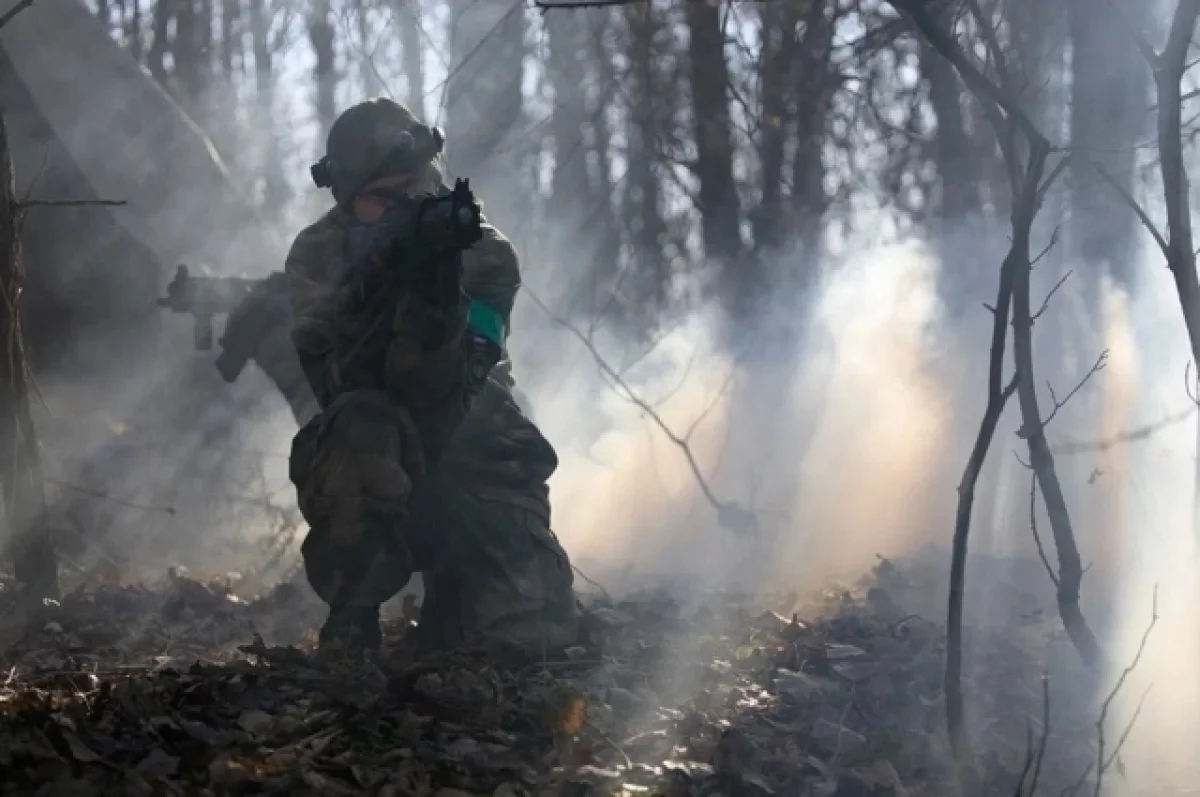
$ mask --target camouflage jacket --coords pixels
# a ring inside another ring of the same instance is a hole
[[[444,455],[447,465],[479,495],[496,492],[498,499],[510,498],[514,491],[531,497],[548,511],[546,482],[557,467],[557,455],[535,425],[526,418],[512,398],[511,365],[504,345],[499,363],[494,367],[472,410],[462,419]],[[339,328],[338,308],[351,299],[338,295],[338,280],[345,266],[343,254],[349,219],[344,211],[336,207],[298,235],[288,257],[286,267],[293,314],[292,338],[302,365],[319,403],[324,406],[341,391],[357,385],[346,381],[361,378],[348,372],[334,355],[333,339],[348,332]],[[520,285],[520,266],[515,248],[494,226],[484,224],[484,239],[463,254],[463,289],[469,299],[486,304],[502,317],[505,341],[515,297]],[[422,398],[427,401],[441,400],[436,391]]]

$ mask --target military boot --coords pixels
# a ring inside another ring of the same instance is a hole
[[[382,633],[378,606],[372,607],[331,607],[329,615],[319,634],[319,647],[322,652],[368,653],[377,652],[382,642]]]

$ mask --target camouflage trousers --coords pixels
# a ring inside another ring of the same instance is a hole
[[[527,490],[472,484],[448,462],[427,470],[412,420],[380,392],[360,391],[344,395],[299,431],[293,445],[291,470],[302,511],[311,528],[302,549],[307,576],[316,593],[333,608],[377,607],[401,590],[417,570],[423,574],[426,594],[419,631],[421,643],[436,648],[491,646],[515,647],[534,655],[571,644],[577,636],[577,614],[570,561],[549,526],[549,507],[541,484]]]

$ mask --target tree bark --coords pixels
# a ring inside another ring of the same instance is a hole
[[[44,524],[45,498],[38,445],[30,410],[29,389],[29,367],[24,346],[19,300],[23,274],[19,236],[19,209],[16,198],[15,176],[5,121],[0,114],[0,352],[0,450],[0,476],[4,505],[4,518],[10,540],[15,577],[31,601],[59,597],[55,544]]]
[[[330,0],[312,0],[307,26],[309,38],[315,58],[313,75],[315,86],[315,108],[320,130],[318,148],[323,151],[326,136],[336,117],[335,93],[337,78],[335,67],[334,31],[331,19],[332,11]]]
[[[495,162],[493,156],[521,121],[523,114],[524,39],[525,25],[523,6],[503,0],[450,0],[451,20],[451,73],[446,86],[446,121],[450,133],[446,147],[448,162],[455,175],[469,177],[484,184],[481,192],[486,199],[489,184],[509,180],[504,164]]]
[[[282,170],[282,160],[280,156],[278,132],[274,126],[275,79],[269,20],[265,0],[249,0],[249,23],[255,67],[255,113],[258,131],[264,138],[261,173],[263,177],[262,206],[265,214],[270,218],[278,218],[290,196],[287,180]]]
[[[627,41],[630,70],[626,160],[628,169],[622,206],[626,228],[629,232],[630,266],[632,273],[629,288],[649,317],[666,304],[669,276],[664,250],[667,234],[659,188],[659,178],[655,167],[657,136],[656,102],[661,101],[655,79],[655,41],[656,21],[652,5],[637,3],[624,6],[628,36]]]
[[[689,57],[693,128],[697,156],[696,173],[698,177],[702,236],[706,256],[718,266],[727,281],[744,278],[741,259],[743,245],[740,233],[740,210],[733,171],[733,150],[729,100],[729,75],[724,49],[725,37],[722,25],[720,4],[686,3],[685,7],[689,33]],[[736,313],[742,314],[748,308],[734,308]]]
[[[822,225],[828,202],[824,181],[825,174],[824,153],[828,116],[833,94],[832,82],[834,73],[831,61],[837,5],[826,0],[818,0],[810,4],[804,18],[805,33],[799,50],[795,150],[792,167],[792,212],[798,239],[804,248],[798,283],[803,290],[813,283],[823,250]]]
[[[409,110],[422,119],[425,115],[424,104],[425,87],[422,57],[421,27],[421,12],[418,0],[393,0],[394,17],[398,29],[402,50],[403,66],[407,84],[407,103]]]
[[[1070,0],[1072,60],[1071,144],[1101,165],[1127,191],[1135,191],[1137,144],[1150,132],[1146,110],[1151,104],[1146,72],[1127,26],[1143,27],[1141,23],[1152,4],[1137,0],[1116,0],[1118,11],[1108,8],[1098,12],[1096,0]],[[1111,194],[1101,190],[1094,173],[1082,158],[1072,169],[1071,220],[1068,237],[1073,258],[1084,264],[1089,293],[1094,293],[1100,275],[1108,275],[1127,287],[1132,274],[1133,237],[1137,222]]]
[[[795,57],[798,44],[796,30],[799,21],[795,3],[763,3],[761,7],[760,63],[759,67],[762,103],[759,148],[760,174],[760,202],[753,214],[754,246],[757,252],[776,250],[784,245],[786,225],[783,196],[783,179],[788,133],[792,125],[792,103],[795,87]]]

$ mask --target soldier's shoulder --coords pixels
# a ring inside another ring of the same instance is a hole
[[[344,235],[345,226],[340,209],[334,208],[317,220],[303,229],[296,235],[290,248],[286,263],[286,271],[294,273],[307,273],[318,267],[331,256],[335,256],[340,250]]]
[[[467,266],[473,261],[484,267],[495,269],[519,269],[519,256],[515,247],[509,239],[496,227],[486,221],[482,226],[483,237],[466,254]]]

